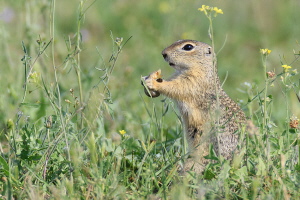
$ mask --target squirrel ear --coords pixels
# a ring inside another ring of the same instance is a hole
[[[212,48],[210,47],[208,47],[205,51],[205,56],[211,56],[212,52]]]
[[[211,49],[211,47],[208,47],[208,53],[206,54],[212,54]]]

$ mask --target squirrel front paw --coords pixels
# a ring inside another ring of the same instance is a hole
[[[144,78],[145,82],[147,88],[153,90],[157,90],[157,82],[162,82],[161,75],[161,70],[157,70],[159,71],[156,71],[152,73],[148,76]]]
[[[161,77],[161,70],[159,70],[152,73],[148,76],[144,77],[142,77],[142,84],[144,87],[144,91],[147,96],[154,98],[159,96],[160,94],[157,90],[157,84],[158,82],[162,82],[164,80]]]

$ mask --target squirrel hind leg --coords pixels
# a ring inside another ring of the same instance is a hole
[[[179,169],[179,173],[183,175],[187,172],[190,171],[192,171],[196,173],[196,174],[200,174],[204,171],[205,167],[206,166],[202,164],[204,163],[198,162],[193,158],[188,158],[185,162],[183,166],[183,168]]]

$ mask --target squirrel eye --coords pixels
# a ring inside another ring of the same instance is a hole
[[[186,44],[182,49],[186,51],[190,51],[191,50],[195,47],[194,46],[190,44]]]

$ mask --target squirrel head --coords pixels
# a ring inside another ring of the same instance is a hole
[[[168,62],[170,66],[174,68],[178,71],[185,71],[195,67],[204,68],[199,70],[209,71],[212,72],[213,68],[213,59],[214,55],[212,47],[205,43],[193,40],[179,40],[174,43],[162,51],[162,54],[166,62]]]

